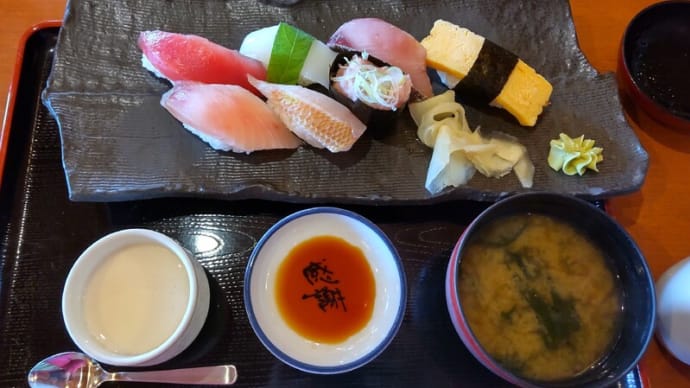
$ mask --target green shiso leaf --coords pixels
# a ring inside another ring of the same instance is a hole
[[[312,36],[297,28],[285,23],[281,22],[276,33],[267,70],[267,81],[275,83],[286,84],[297,84],[298,82],[300,73],[314,40]]]

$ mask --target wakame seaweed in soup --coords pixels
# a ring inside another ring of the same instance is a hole
[[[584,235],[568,224],[558,219],[538,214],[526,214],[499,218],[481,228],[467,247],[462,257],[458,283],[460,300],[466,318],[473,333],[486,352],[507,369],[524,378],[543,381],[559,379],[577,375],[605,355],[618,336],[621,312],[621,294],[620,287],[608,265],[602,252]]]

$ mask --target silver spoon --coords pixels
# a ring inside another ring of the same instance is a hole
[[[119,381],[184,384],[221,385],[231,385],[237,380],[237,373],[234,365],[225,365],[161,371],[107,372],[94,360],[84,354],[75,352],[65,352],[48,357],[34,366],[28,374],[29,385],[34,388],[77,388],[94,388],[107,381]]]

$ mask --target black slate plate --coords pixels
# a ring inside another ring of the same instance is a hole
[[[366,133],[349,153],[334,154],[306,147],[293,151],[264,151],[248,155],[217,152],[189,133],[159,106],[160,95],[170,86],[142,69],[136,39],[141,30],[157,29],[201,35],[228,47],[238,48],[246,33],[285,20],[325,41],[341,23],[356,17],[379,17],[404,28],[419,40],[425,36],[436,19],[442,18],[466,27],[515,52],[554,84],[553,100],[535,128],[523,128],[499,109],[467,107],[470,126],[480,126],[486,134],[496,129],[515,136],[527,147],[536,169],[534,189],[570,193],[592,200],[634,191],[643,184],[649,158],[623,116],[613,75],[599,75],[588,63],[579,49],[567,0],[548,1],[532,0],[456,0],[452,1],[390,0],[364,2],[356,0],[323,1],[305,0],[291,7],[276,7],[252,0],[215,1],[73,0],[69,3],[44,101],[60,123],[63,160],[71,200],[80,201],[114,201],[171,196],[195,196],[230,199],[255,198],[294,202],[318,202],[396,204],[401,203],[421,204],[456,199],[491,201],[522,190],[515,175],[493,180],[477,174],[467,185],[432,197],[423,186],[431,152],[416,139],[416,129],[408,114],[382,139]],[[589,173],[582,177],[569,177],[551,170],[546,163],[549,141],[561,132],[593,138],[604,148],[605,161],[600,164],[600,173]]]

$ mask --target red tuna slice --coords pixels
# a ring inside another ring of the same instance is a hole
[[[173,117],[182,122],[185,128],[209,144],[215,149],[229,151],[249,153],[254,151],[272,149],[292,149],[300,146],[301,141],[289,131],[280,119],[263,100],[240,86],[224,84],[207,84],[185,81],[176,82],[174,87],[162,96],[161,104]]]
[[[426,58],[426,50],[412,35],[385,21],[375,18],[358,18],[345,23],[338,28],[328,41],[328,45],[336,48],[340,46],[356,51],[365,51],[371,55],[391,65],[399,67],[402,71],[410,75],[414,88],[425,97],[431,97],[433,93],[431,83],[427,73]]]
[[[138,40],[138,45],[143,54],[142,59],[143,66],[160,77],[165,78],[174,83],[180,81],[193,81],[212,84],[229,84],[238,85],[252,91],[258,95],[257,91],[247,82],[247,74],[259,79],[266,79],[266,68],[261,62],[243,55],[237,51],[229,49],[200,36],[158,31],[145,31],[140,33]]]

